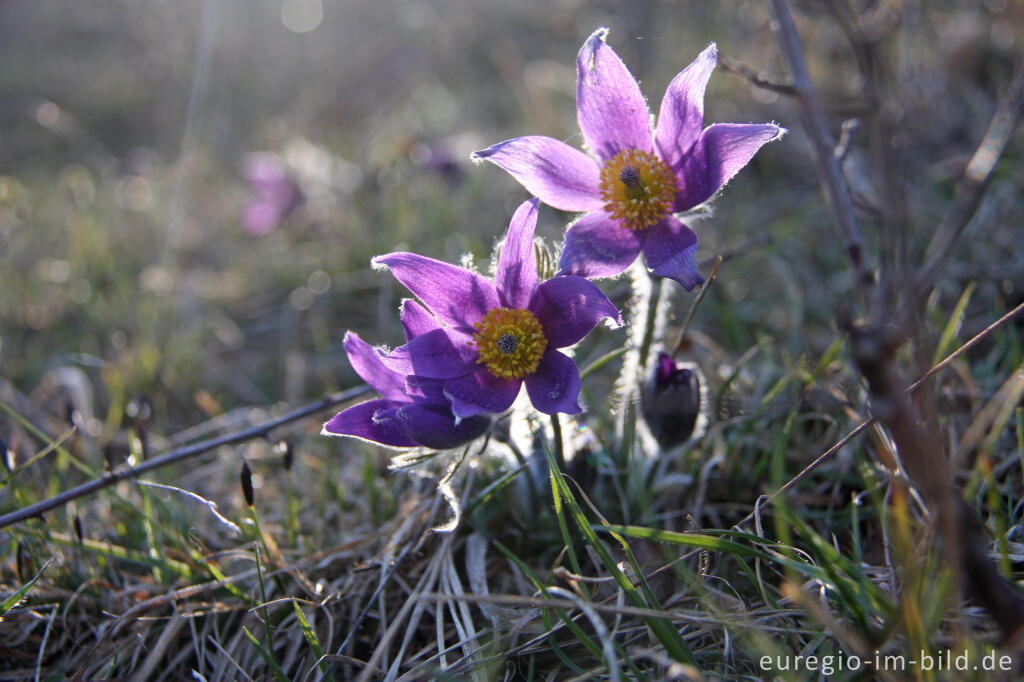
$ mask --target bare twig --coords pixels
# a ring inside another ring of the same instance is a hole
[[[844,121],[841,128],[841,133],[839,141],[833,152],[833,156],[841,167],[849,152],[853,137],[860,128],[860,124],[859,120],[854,118]]]
[[[980,144],[966,167],[958,187],[957,196],[949,213],[937,229],[928,250],[936,254],[920,270],[916,279],[916,289],[922,293],[932,286],[941,268],[949,257],[957,241],[976,212],[989,185],[996,165],[1006,148],[1024,109],[1024,65],[1019,65],[1016,76],[1000,103]],[[940,249],[937,245],[941,239],[946,240]]]
[[[854,10],[848,0],[829,0],[828,4],[834,17],[846,35],[855,60],[863,78],[862,96],[867,109],[865,114],[875,182],[878,192],[878,200],[872,217],[879,222],[879,285],[874,295],[879,312],[893,291],[901,293],[907,288],[902,278],[906,276],[909,224],[902,182],[897,171],[901,167],[898,146],[893,144],[897,119],[895,112],[901,110],[888,84],[885,59],[881,56],[881,40],[894,27],[900,11],[899,7],[890,8],[889,12],[877,7],[869,19],[867,13]]]
[[[36,503],[7,514],[0,516],[0,528],[31,518],[125,479],[132,478],[152,470],[185,460],[224,445],[229,445],[266,437],[275,429],[283,425],[300,420],[360,396],[370,391],[368,386],[362,385],[324,397],[294,410],[282,416],[239,431],[176,449],[163,455],[146,460],[135,466],[125,465],[98,478]]]
[[[713,266],[720,259],[725,262],[748,253],[755,250],[772,244],[773,238],[771,234],[767,232],[762,232],[746,239],[742,242],[734,247],[724,250],[718,254],[707,258],[701,261],[698,266],[701,271]]]
[[[874,277],[865,259],[863,235],[856,217],[851,196],[834,153],[836,145],[832,138],[820,104],[814,92],[803,56],[801,42],[785,0],[772,0],[780,48],[785,55],[792,71],[801,121],[811,143],[812,155],[825,192],[839,228],[847,255],[855,276],[856,283],[867,301],[866,290],[873,282]]]
[[[696,311],[714,280],[723,261],[723,257],[720,254],[715,260],[714,265],[707,279],[695,298],[682,325],[678,336],[675,343],[671,348],[673,349],[673,355],[678,354],[686,338],[687,331]]]
[[[947,366],[962,354],[1020,313],[1024,310],[1024,303],[1021,303],[995,321],[947,356],[941,361],[935,365],[908,387],[907,391],[914,391],[927,379]]]
[[[717,65],[727,72],[741,76],[757,87],[787,96],[794,96],[798,94],[796,89],[793,85],[775,82],[762,76],[753,69],[747,66],[729,61],[720,57]]]

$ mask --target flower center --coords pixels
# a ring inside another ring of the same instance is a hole
[[[669,212],[676,191],[674,174],[663,161],[653,154],[634,149],[628,149],[621,152],[607,162],[601,173],[600,191],[604,204],[604,210],[619,222],[621,226],[631,230],[642,230],[654,225]]]
[[[481,361],[495,377],[505,379],[521,378],[535,371],[547,346],[547,341],[540,323],[531,311],[520,309],[495,308],[488,312],[482,320],[474,325],[477,331],[469,343],[477,348]]]

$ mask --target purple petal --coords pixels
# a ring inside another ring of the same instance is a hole
[[[675,280],[690,291],[705,280],[698,274],[694,257],[698,244],[697,235],[690,229],[673,216],[668,216],[651,228],[646,235],[644,250],[646,263],[654,274]]]
[[[624,149],[636,149],[648,152],[653,152],[652,138],[647,105],[636,81],[618,56],[605,41],[607,29],[602,28],[594,32],[583,45],[577,57],[577,118],[587,146],[603,161],[608,160]]]
[[[421,377],[414,375],[407,375],[405,387],[406,395],[410,400],[420,402],[424,401],[441,404],[448,405],[449,401],[448,397],[444,394],[444,380],[438,379]]]
[[[263,199],[253,201],[247,205],[244,211],[242,221],[245,227],[250,233],[258,236],[268,233],[278,225],[282,217],[282,210],[277,203]]]
[[[452,409],[456,416],[463,418],[486,412],[499,413],[510,407],[517,397],[522,383],[521,379],[503,379],[493,376],[487,368],[482,367],[476,371],[467,375],[445,381],[445,392],[452,401]]]
[[[322,435],[350,436],[392,447],[414,447],[417,443],[408,436],[397,418],[397,408],[402,406],[388,400],[378,399],[360,403],[341,412],[327,422],[323,427]]]
[[[548,350],[544,354],[536,371],[525,379],[528,394],[533,405],[539,411],[546,414],[554,414],[560,412],[570,414],[579,414],[582,410],[578,403],[579,394],[581,389],[581,379],[575,363],[571,358],[556,350]]]
[[[610,318],[619,324],[623,323],[616,307],[595,284],[579,276],[562,275],[541,283],[529,305],[529,310],[535,314],[542,326],[550,348],[559,348],[575,344],[588,333],[604,318]]]
[[[641,251],[642,243],[636,232],[621,227],[612,219],[601,211],[585,215],[567,230],[560,262],[561,274],[571,274],[591,278],[613,277],[627,268]]]
[[[469,345],[470,337],[455,330],[444,328],[438,328],[414,338],[402,346],[381,357],[382,363],[391,370],[404,376],[413,374],[421,377],[443,379],[460,376],[473,371],[478,362],[478,351]]]
[[[505,306],[513,309],[526,307],[538,284],[538,276],[536,258],[533,242],[537,220],[537,209],[538,201],[534,199],[525,202],[519,206],[512,218],[500,254],[496,272],[496,286]]]
[[[343,344],[350,363],[358,375],[384,398],[407,402],[405,390],[405,377],[389,368],[383,363],[379,354],[368,344],[353,332],[347,332]]]
[[[487,160],[506,170],[532,194],[548,205],[565,211],[587,211],[600,209],[603,203],[599,193],[600,168],[594,160],[582,152],[556,139],[540,136],[529,136],[511,139],[474,153],[471,157],[476,160]]]
[[[448,396],[453,414],[460,420],[475,417],[489,413],[485,408],[464,401],[459,398],[452,396]]]
[[[282,159],[275,154],[257,152],[248,154],[244,161],[244,172],[247,179],[258,189],[279,186],[288,182],[288,176],[286,167]]]
[[[677,168],[682,159],[699,137],[703,127],[703,102],[706,86],[717,61],[717,48],[713,42],[684,70],[675,77],[668,87],[662,101],[657,121],[655,136],[655,143],[662,159],[672,167]]]
[[[440,323],[419,303],[412,299],[404,299],[401,305],[401,320],[407,341],[433,330],[441,327]]]
[[[491,417],[479,415],[460,420],[457,426],[451,409],[447,404],[441,405],[414,403],[403,407],[398,410],[397,416],[409,437],[421,445],[432,449],[443,450],[458,447],[484,434],[491,424]]]
[[[478,274],[434,259],[410,253],[397,252],[375,257],[372,261],[373,266],[388,266],[395,277],[419,298],[440,321],[455,327],[472,327],[474,323],[479,322],[490,309],[501,307],[495,284]]]
[[[730,179],[747,164],[761,146],[780,137],[785,130],[773,124],[713,124],[704,130],[689,154],[673,167],[679,179],[679,186],[672,212],[685,211],[704,202],[712,196]]]

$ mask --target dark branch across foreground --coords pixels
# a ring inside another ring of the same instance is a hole
[[[308,417],[358,397],[370,391],[369,386],[361,385],[325,397],[295,409],[281,416],[236,432],[181,447],[142,462],[135,466],[124,465],[98,478],[31,505],[0,516],[0,528],[35,517],[69,502],[114,484],[122,480],[135,477],[152,470],[172,464],[209,451],[218,447],[266,437],[276,428]]]

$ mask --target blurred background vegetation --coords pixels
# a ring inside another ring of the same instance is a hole
[[[232,405],[300,400],[356,381],[339,346],[346,328],[382,343],[398,340],[393,311],[401,293],[367,267],[371,255],[402,247],[454,261],[467,251],[485,257],[524,191],[498,171],[470,166],[469,152],[517,134],[545,134],[575,142],[573,56],[594,26],[609,25],[612,43],[640,80],[654,107],[668,80],[710,41],[717,41],[724,60],[768,74],[784,74],[763,2],[357,2],[123,2],[63,3],[7,2],[0,7],[0,122],[0,219],[5,285],[0,293],[0,374],[28,393],[55,367],[77,367],[96,391],[93,413],[108,430],[119,426],[118,407],[133,395],[150,396],[162,427],[174,430]],[[766,333],[798,352],[826,342],[836,299],[850,288],[806,153],[790,104],[719,69],[707,96],[707,121],[778,121],[795,132],[759,155],[699,226],[702,259],[759,234],[773,240],[729,268],[711,299],[729,307],[725,315],[706,312],[701,328],[731,350],[741,350]],[[906,126],[895,141],[920,184],[921,240],[941,214],[946,193],[985,127],[1020,40],[1020,4],[993,0],[912,7],[901,19],[913,29],[891,45]],[[812,67],[837,117],[857,116],[859,76],[836,26],[815,19],[822,9],[806,2],[805,37]],[[1020,292],[1013,196],[1021,182],[1020,166],[1007,164],[1009,176],[993,190],[991,234],[971,247],[1003,276],[985,278],[978,299]],[[242,217],[257,193],[245,180],[248,154],[273,153],[305,199],[266,235],[247,232]],[[557,241],[565,220],[548,210],[540,233]],[[854,168],[852,179],[870,201],[872,178]],[[982,274],[968,264],[955,274],[966,281]]]
[[[405,248],[456,263],[468,251],[484,264],[525,191],[501,171],[468,162],[469,152],[510,137],[541,133],[577,144],[574,59],[582,41],[599,25],[611,28],[609,41],[637,77],[655,112],[667,82],[713,40],[724,62],[781,83],[787,79],[766,3],[758,1],[584,0],[212,0],[181,2],[9,0],[0,11],[0,400],[53,438],[75,423],[77,455],[98,472],[130,423],[140,418],[159,447],[253,419],[252,407],[276,412],[357,383],[340,344],[348,328],[376,343],[398,343],[397,304],[406,292],[368,266],[372,255]],[[792,131],[783,141],[767,146],[693,226],[701,237],[700,262],[734,249],[693,323],[694,357],[717,384],[763,350],[711,414],[724,420],[755,408],[760,419],[731,439],[708,501],[722,504],[717,521],[736,521],[768,484],[763,455],[786,412],[762,408],[784,388],[821,379],[815,363],[837,339],[835,315],[854,287],[791,100],[719,67],[708,88],[706,122],[778,122]],[[953,199],[954,188],[1011,78],[1024,40],[1024,2],[1017,0],[851,3],[877,34],[892,97],[893,146],[908,203],[910,252],[919,258]],[[1023,148],[1019,131],[1008,147],[985,199],[930,301],[926,317],[936,337],[969,282],[975,287],[957,332],[963,340],[1024,299]],[[395,516],[404,479],[392,479],[369,446],[310,437],[299,441],[298,487],[313,490],[302,511],[317,514],[292,550],[310,551],[337,503],[349,528],[372,526]],[[793,2],[811,71],[837,138],[843,120],[871,116],[862,98],[863,77],[827,2]],[[1024,354],[1018,321],[971,355],[967,396],[951,388],[945,397],[955,405],[989,399]],[[154,476],[241,508],[237,484],[238,457],[222,453],[214,461]],[[880,189],[864,134],[854,134],[844,166],[874,254],[882,240],[872,221]],[[108,523],[122,538],[146,534],[119,499],[84,499],[50,525],[69,529],[77,514],[96,537]],[[5,511],[90,477],[60,460],[37,464],[22,493],[0,504]],[[837,408],[793,456],[791,474],[842,435]],[[21,462],[40,449],[25,425],[5,417],[3,434]],[[557,244],[568,216],[544,208],[538,233]],[[624,341],[604,331],[581,350],[581,365]],[[624,280],[601,285],[620,305],[629,304]],[[0,558],[11,581],[16,561],[12,543],[4,541]],[[589,401],[600,412],[610,378],[598,379]],[[259,442],[247,451],[254,461],[278,456]],[[707,453],[698,445],[687,464],[695,474]],[[292,430],[313,437],[320,425],[312,422]],[[678,318],[691,298],[677,297]],[[273,475],[257,468],[257,486]],[[50,554],[38,544],[37,566]],[[847,458],[840,474],[856,476]],[[182,528],[197,522],[182,511]]]

